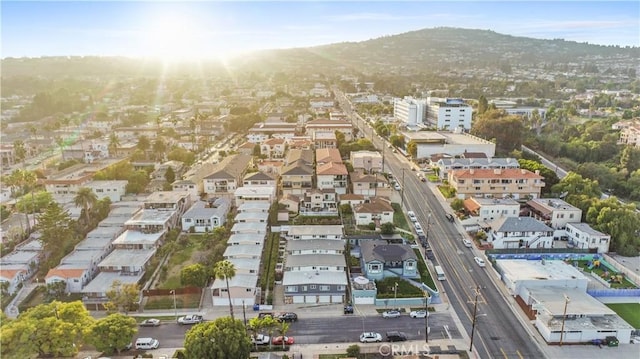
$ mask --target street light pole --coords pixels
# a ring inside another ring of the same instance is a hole
[[[563,342],[563,336],[565,325],[566,315],[568,303],[569,303],[570,299],[566,294],[562,294],[564,295],[565,302],[563,316],[561,328],[560,338],[560,342],[559,345],[562,346]]]
[[[170,293],[173,294],[173,299],[174,313],[176,321],[176,324],[178,321],[177,309],[176,300],[176,294],[175,290],[171,290]]]
[[[402,168],[402,178],[401,195],[401,208],[403,205],[404,201],[405,183],[404,179],[405,177],[405,170],[406,169]]]
[[[475,327],[476,323],[477,315],[477,309],[478,297],[480,290],[479,286],[478,286],[475,291],[474,308],[472,320],[472,327],[470,341],[470,346],[469,351],[472,352],[473,343]]]
[[[398,284],[399,283],[395,282],[394,289],[394,306],[395,308],[393,309],[397,308],[397,290]]]
[[[425,320],[425,342],[428,343],[429,333],[429,328],[428,319],[429,315],[428,304],[428,300],[429,296],[427,292],[425,290],[425,313],[426,311]]]
[[[243,318],[245,327],[247,326],[246,311],[245,301],[243,298],[242,302],[243,312]]]

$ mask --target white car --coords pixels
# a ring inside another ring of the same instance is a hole
[[[423,230],[421,225],[420,223],[416,221],[414,224],[414,226],[416,230],[417,231],[421,231]]]
[[[181,317],[178,319],[178,323],[182,325],[197,324],[203,322],[203,317],[202,315],[198,315],[192,314],[194,315],[188,315]]]
[[[255,345],[266,345],[270,344],[270,337],[266,335],[260,334],[251,337],[251,343]]]
[[[462,240],[465,247],[471,248],[472,247],[472,243],[468,239],[464,238]]]
[[[409,211],[408,210],[407,215],[411,222],[417,222],[417,218],[414,212],[413,211]]]
[[[396,318],[401,316],[401,312],[397,310],[390,310],[382,313],[383,318]]]
[[[481,267],[485,267],[486,265],[484,260],[479,257],[475,256],[477,257],[474,257],[475,262]]]
[[[395,184],[394,185],[394,189],[398,191],[402,190],[401,189],[401,186],[397,183]]]
[[[418,311],[411,311],[410,313],[410,317],[413,318],[426,318],[427,314],[428,313],[424,310],[420,310]]]
[[[360,339],[359,339],[361,343],[365,343],[382,342],[382,336],[380,333],[372,332],[365,332],[360,335]]]

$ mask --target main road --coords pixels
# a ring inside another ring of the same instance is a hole
[[[443,294],[453,307],[469,336],[473,338],[473,345],[469,349],[475,351],[480,358],[543,358],[544,355],[536,343],[536,339],[523,326],[511,308],[513,304],[503,296],[489,276],[496,275],[489,266],[482,268],[478,266],[474,260],[474,256],[480,255],[478,250],[464,247],[460,239],[464,236],[455,224],[449,222],[444,215],[450,210],[438,200],[428,184],[421,182],[412,168],[413,164],[404,157],[387,150],[388,143],[374,133],[369,125],[351,108],[351,104],[339,91],[335,91],[336,97],[352,121],[367,138],[371,139],[375,147],[382,150],[386,169],[391,171],[402,186],[401,198],[405,208],[414,211],[419,221],[426,230],[428,241],[436,257],[435,263],[444,269],[448,280],[440,282]],[[471,329],[475,321],[475,330]]]

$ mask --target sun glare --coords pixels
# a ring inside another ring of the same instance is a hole
[[[206,27],[195,18],[184,14],[176,13],[166,13],[153,16],[150,22],[142,25],[142,29],[141,50],[143,56],[157,58],[167,62],[174,62],[199,60],[209,58],[218,57],[213,50],[216,44],[210,39],[216,35],[207,27]]]

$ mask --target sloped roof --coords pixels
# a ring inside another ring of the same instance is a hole
[[[45,278],[47,279],[53,277],[58,277],[67,279],[74,278],[80,278],[86,270],[87,269],[64,269],[54,268],[49,270]]]
[[[372,213],[393,212],[393,208],[389,202],[381,198],[375,198],[368,202],[359,204],[354,207],[354,213]]]
[[[299,162],[295,162],[285,166],[281,170],[281,176],[290,175],[313,175],[313,168],[306,164]]]
[[[532,217],[501,217],[490,223],[492,229],[498,232],[553,232],[554,230],[540,221]]]
[[[252,156],[243,154],[235,154],[225,158],[219,163],[216,166],[210,174],[204,177],[204,179],[236,179],[249,165],[252,160]]]
[[[325,164],[318,166],[316,171],[317,175],[347,175],[348,171],[345,165],[341,163],[330,162]]]
[[[416,254],[409,244],[389,244],[385,241],[379,240],[373,240],[371,241],[362,241],[360,242],[362,258],[366,263],[376,260],[383,262],[390,262],[394,261],[398,262],[410,259],[417,260]]]
[[[513,178],[521,179],[525,178],[530,179],[543,179],[544,177],[528,170],[522,169],[463,169],[461,170],[456,170],[452,171],[455,178],[460,179],[496,179],[500,178],[509,179],[515,179]]]
[[[324,148],[320,149],[317,149],[315,155],[316,153],[316,163],[320,164],[327,163],[331,162],[342,163],[342,158],[338,149],[332,148]]]
[[[263,172],[258,171],[258,172],[247,173],[244,178],[244,180],[251,181],[258,181],[263,180],[272,181],[275,179],[271,176]]]

